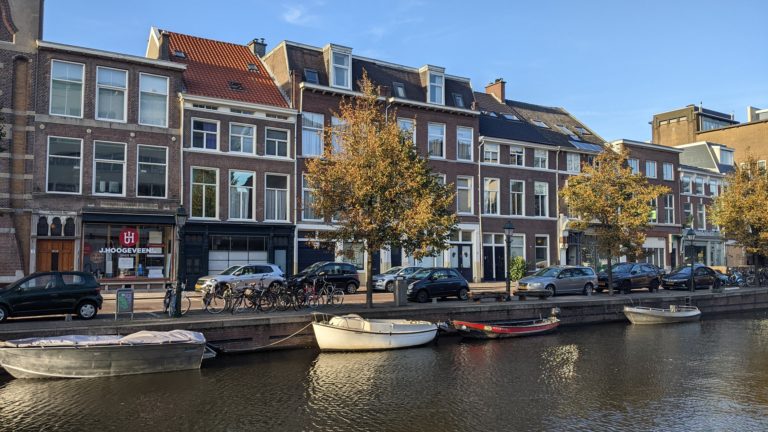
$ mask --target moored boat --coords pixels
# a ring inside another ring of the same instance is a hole
[[[701,313],[697,307],[693,306],[670,305],[668,309],[637,306],[625,306],[623,311],[628,320],[634,324],[662,324],[669,323],[686,322],[699,320]]]
[[[524,320],[508,321],[474,322],[455,320],[450,321],[451,326],[459,332],[463,337],[479,339],[492,339],[525,336],[542,334],[554,331],[559,326],[560,322],[556,315],[557,311],[553,310],[552,314],[546,318],[540,318]]]
[[[417,321],[402,319],[367,319],[355,314],[336,316],[321,314],[313,314],[312,326],[319,348],[324,351],[351,351],[384,350],[411,347],[425,344],[434,340],[438,329],[436,324],[426,321]]]
[[[175,330],[167,332],[141,331],[125,336],[99,336],[73,335],[50,337],[17,339],[0,343],[0,365],[15,378],[89,378],[199,369],[206,350],[206,339],[201,333],[183,330]]]

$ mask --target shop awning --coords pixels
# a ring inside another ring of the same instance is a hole
[[[81,217],[84,223],[113,223],[136,224],[154,224],[175,225],[175,219],[174,215],[162,215],[140,214],[112,213],[83,212]]]

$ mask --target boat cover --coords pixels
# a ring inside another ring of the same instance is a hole
[[[1,342],[0,347],[13,348],[41,347],[90,346],[121,345],[136,345],[178,343],[205,343],[205,338],[202,333],[184,330],[173,330],[168,332],[152,331],[140,331],[126,336],[114,335],[101,336],[79,335],[71,335],[36,338],[27,338]]]
[[[425,321],[415,321],[400,319],[367,319],[355,314],[349,314],[341,316],[335,316],[329,320],[328,324],[332,326],[377,333],[405,333],[432,330],[436,328],[435,324]]]

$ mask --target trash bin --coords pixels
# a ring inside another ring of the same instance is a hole
[[[406,280],[404,276],[397,276],[395,279],[395,302],[396,306],[405,306],[407,303],[407,284]]]

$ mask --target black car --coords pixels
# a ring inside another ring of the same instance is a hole
[[[662,270],[652,264],[624,262],[615,264],[612,267],[613,288],[625,294],[629,294],[632,289],[647,288],[649,292],[653,292],[657,290],[661,284],[661,279],[664,274]],[[608,275],[607,271],[601,271],[598,276],[598,283],[597,292],[601,292],[608,289]]]
[[[662,285],[664,289],[690,289],[691,268],[689,265],[679,267],[675,269],[667,275],[662,278]],[[695,289],[706,288],[718,289],[721,284],[720,280],[714,270],[704,265],[699,264],[695,266],[694,273]]]
[[[315,283],[316,279],[322,275],[326,281],[332,283],[335,287],[343,289],[347,294],[353,294],[357,292],[360,284],[357,268],[352,264],[340,262],[318,262],[309,266],[297,274],[287,280],[288,287],[296,287]]]
[[[100,292],[100,285],[92,274],[83,272],[43,272],[30,275],[0,290],[0,322],[9,317],[47,315],[66,314],[76,314],[79,318],[87,320],[94,318],[104,302]]]
[[[468,300],[469,285],[465,278],[453,268],[425,268],[411,274],[406,280],[408,285],[407,294],[408,299],[417,301],[423,303],[434,297],[442,298],[450,296],[456,296],[461,300]]]

